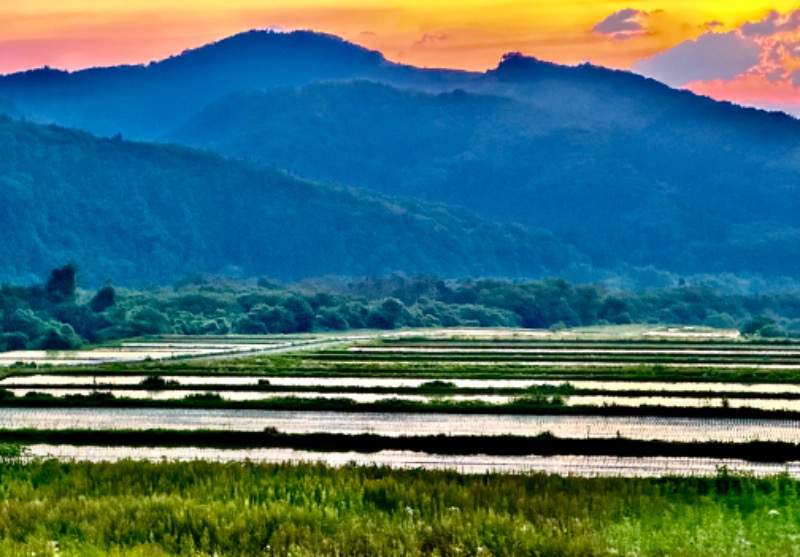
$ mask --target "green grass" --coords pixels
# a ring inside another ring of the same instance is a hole
[[[765,479],[729,476],[723,469],[714,479],[586,479],[539,475],[498,475],[464,476],[449,472],[399,471],[377,468],[239,464],[122,462],[97,464],[39,461],[28,464],[0,464],[0,554],[4,556],[124,557],[297,555],[512,556],[541,555],[571,557],[630,555],[651,556],[784,556],[798,554],[796,533],[800,528],[799,483],[784,476]]]

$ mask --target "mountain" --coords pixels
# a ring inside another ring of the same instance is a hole
[[[681,274],[730,272],[773,276],[794,275],[793,261],[800,257],[800,123],[788,116],[716,102],[630,73],[586,65],[567,67],[516,54],[506,55],[496,68],[484,73],[421,69],[389,62],[381,55],[331,36],[309,32],[273,33],[252,31],[145,66],[96,69],[72,73],[41,70],[0,77],[0,99],[28,119],[76,127],[102,134],[173,141],[219,152],[224,155],[282,167],[318,182],[330,182],[465,208],[495,222],[518,223],[531,230],[548,230],[590,257],[601,268],[651,267]]]
[[[47,68],[0,76],[0,101],[11,102],[28,118],[41,123],[54,123],[108,136],[120,133],[135,139],[155,139],[177,126],[207,104],[221,96],[239,90],[303,84],[324,80],[366,78],[421,87],[444,87],[451,81],[459,82],[470,78],[466,72],[424,70],[387,62],[380,53],[360,47],[334,36],[304,31],[285,33],[250,31],[147,65],[95,68],[71,73]]]
[[[44,275],[48,270],[69,260],[79,264],[86,281],[96,283],[109,278],[121,283],[168,282],[195,272],[219,272],[236,265],[246,276],[268,276],[283,280],[328,274],[373,275],[396,272],[440,274],[444,276],[541,276],[559,273],[572,264],[582,262],[573,250],[547,233],[494,224],[465,211],[415,201],[393,199],[354,189],[325,186],[294,178],[284,172],[225,159],[217,155],[181,147],[104,139],[52,126],[45,127],[1,117],[0,122],[0,248],[0,274],[6,280],[32,273]]]
[[[726,272],[792,274],[789,262],[800,256],[800,124],[790,117],[743,109],[656,86],[654,90],[671,95],[672,104],[653,109],[648,123],[584,118],[510,97],[478,95],[461,90],[435,95],[365,82],[348,82],[235,93],[217,101],[173,134],[174,140],[284,167],[306,176],[463,206],[496,220],[547,228],[590,254],[594,262],[606,267],[651,265],[681,273]]]

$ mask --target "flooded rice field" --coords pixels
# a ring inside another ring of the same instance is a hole
[[[416,402],[441,401],[506,404],[548,388],[561,388],[564,405],[588,407],[578,412],[591,413],[601,406],[697,408],[746,408],[800,412],[800,384],[693,381],[653,381],[655,367],[706,370],[687,372],[695,378],[736,377],[737,370],[800,371],[800,348],[796,345],[759,345],[713,339],[711,344],[669,342],[648,344],[640,338],[634,343],[548,342],[562,337],[548,332],[462,330],[465,337],[453,340],[454,331],[432,332],[427,343],[420,332],[356,335],[348,337],[249,337],[225,339],[173,338],[126,343],[119,347],[67,352],[0,352],[0,367],[21,363],[81,365],[157,361],[157,365],[123,365],[109,369],[131,370],[131,374],[90,374],[83,370],[67,370],[71,375],[24,369],[3,370],[21,374],[0,379],[0,387],[19,397],[33,391],[59,397],[109,391],[114,397],[165,401],[212,393],[228,401],[263,401],[276,398],[348,399],[361,404],[397,399]],[[800,420],[715,419],[699,418],[526,415],[469,414],[296,411],[179,408],[0,408],[0,429],[175,430],[262,431],[273,428],[284,433],[372,434],[386,436],[476,436],[474,455],[443,456],[401,451],[320,453],[287,449],[220,449],[35,445],[29,448],[32,457],[89,460],[150,459],[282,462],[320,461],[337,467],[351,463],[407,468],[449,469],[469,473],[501,472],[514,473],[544,472],[584,476],[613,476],[714,475],[721,467],[762,476],[784,472],[800,479],[800,463],[766,464],[710,458],[552,456],[496,457],[481,454],[481,436],[510,435],[528,437],[545,434],[574,439],[613,439],[741,443],[755,440],[800,443]],[[606,376],[649,379],[609,381],[550,379],[571,374],[592,378],[591,368],[603,369]],[[176,367],[163,360],[193,358],[212,360],[236,356],[233,364],[200,363]],[[164,384],[148,387],[143,383],[155,369]],[[302,356],[271,360],[273,354],[306,350]],[[484,379],[452,378],[448,375],[467,376],[469,367]],[[795,379],[795,374],[782,373],[776,379]],[[434,379],[440,382],[434,395],[430,393]],[[395,392],[403,389],[429,389],[417,392]],[[391,376],[394,369],[410,377]],[[563,372],[548,376],[549,368]],[[766,373],[743,377],[771,377]],[[677,371],[661,377],[678,377]]]
[[[317,346],[334,346],[342,342],[358,342],[372,337],[363,335],[344,335],[335,337],[323,335],[291,336],[287,335],[231,337],[190,337],[184,338],[174,335],[168,335],[151,341],[122,343],[119,347],[107,347],[60,351],[24,350],[5,352],[0,352],[0,367],[9,367],[15,365],[31,365],[68,366],[116,363],[130,363],[148,360],[162,360],[229,356],[301,350]]]
[[[640,361],[633,360],[627,361],[593,361],[585,359],[575,361],[567,360],[511,360],[499,361],[488,359],[482,360],[476,359],[420,360],[403,360],[399,358],[394,360],[363,358],[355,359],[336,359],[335,363],[340,366],[368,365],[390,370],[392,366],[398,367],[412,365],[447,365],[462,368],[494,368],[503,367],[568,369],[623,369],[638,368],[644,365],[659,365],[671,369],[747,370],[800,370],[800,360],[796,363],[754,363],[720,362],[713,361],[703,362],[679,362],[671,361],[654,364],[650,362],[644,364]]]
[[[8,367],[16,364],[57,365],[88,365],[106,363],[119,363],[169,359],[246,353],[288,347],[292,343],[278,343],[271,342],[262,344],[218,343],[175,344],[171,343],[138,343],[124,344],[118,348],[104,348],[88,350],[48,351],[25,350],[0,353],[0,367]]]
[[[782,420],[569,416],[480,415],[392,413],[361,413],[298,411],[169,409],[75,408],[56,409],[2,408],[0,412],[0,429],[43,429],[140,430],[145,429],[255,431],[273,428],[285,433],[375,434],[396,437],[406,435],[469,435],[480,436],[501,435],[534,436],[548,432],[559,437],[591,439],[622,437],[641,440],[746,442],[755,440],[799,443],[800,439],[800,421]],[[476,440],[476,452],[481,441]]]
[[[483,347],[477,348],[450,346],[356,346],[348,348],[347,352],[351,353],[412,355],[417,354],[452,354],[475,355],[506,355],[529,354],[580,356],[613,355],[638,356],[649,355],[696,356],[730,356],[734,357],[749,356],[778,356],[783,357],[792,356],[796,357],[800,356],[800,351],[795,349],[719,349],[675,348],[671,349],[653,348],[644,348],[638,349],[622,347],[614,348],[578,348],[566,347],[548,348],[514,347],[492,348]]]
[[[713,395],[720,393],[734,393],[784,395],[800,395],[800,385],[775,383],[694,382],[622,381],[507,379],[476,380],[470,379],[444,378],[448,382],[461,389],[529,389],[539,387],[557,387],[567,385],[580,390],[615,391],[639,391],[673,393],[693,393]],[[182,386],[189,387],[226,386],[235,387],[258,386],[261,381],[277,387],[317,387],[346,389],[351,388],[418,388],[433,380],[426,378],[309,377],[268,376],[162,375],[164,381],[173,381]],[[31,386],[61,387],[112,388],[116,386],[138,386],[146,379],[147,375],[72,375],[34,374],[5,377],[0,382],[0,388],[19,388]]]
[[[701,458],[580,456],[522,456],[500,457],[484,455],[436,455],[407,451],[382,451],[370,454],[350,452],[317,452],[288,449],[219,449],[184,447],[171,448],[151,447],[113,447],[57,445],[31,445],[28,455],[32,458],[101,462],[128,459],[158,462],[163,460],[178,461],[204,460],[224,462],[296,463],[305,462],[318,462],[333,466],[359,465],[364,466],[385,466],[397,469],[451,470],[467,474],[502,473],[549,473],[585,477],[643,477],[680,476],[715,476],[723,466],[731,472],[766,476],[784,473],[800,479],[800,462],[778,463],[760,463],[731,459]]]

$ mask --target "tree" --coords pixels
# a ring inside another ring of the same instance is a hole
[[[90,302],[90,307],[93,312],[100,313],[104,311],[108,308],[114,306],[116,302],[116,294],[113,286],[107,285],[101,288],[95,295]]]
[[[135,327],[138,335],[147,334],[161,334],[174,332],[169,320],[166,315],[151,307],[145,306],[136,309],[130,312],[129,323]]]
[[[45,289],[48,301],[53,304],[74,303],[76,296],[77,274],[77,268],[74,264],[70,263],[63,267],[52,270],[46,284]]]
[[[295,325],[293,332],[308,332],[312,330],[314,325],[314,313],[309,303],[304,299],[298,296],[292,296],[282,304],[284,308],[293,314],[293,318]]]
[[[785,336],[779,325],[774,319],[764,315],[760,315],[747,322],[741,327],[740,331],[743,335],[748,336],[758,335],[767,338],[773,338],[783,336]]]
[[[68,350],[80,347],[81,341],[72,328],[68,325],[64,325],[60,331],[53,328],[49,328],[40,341],[40,348],[44,350]]]
[[[367,327],[377,329],[392,329],[403,326],[408,315],[408,311],[405,305],[399,300],[395,298],[388,298],[378,307],[372,310],[367,319]]]
[[[26,349],[29,341],[28,336],[21,332],[11,332],[0,335],[0,351],[9,351],[22,350]]]

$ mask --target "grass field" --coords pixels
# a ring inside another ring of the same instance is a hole
[[[402,471],[365,467],[332,468],[316,465],[282,465],[120,462],[115,464],[67,463],[50,461],[0,465],[0,555],[36,556],[311,555],[557,555],[569,556],[634,555],[693,555],[784,556],[797,554],[798,482],[783,476],[764,479],[733,477],[723,470],[711,479],[566,478],[543,475],[489,475],[465,476],[450,472]]]

